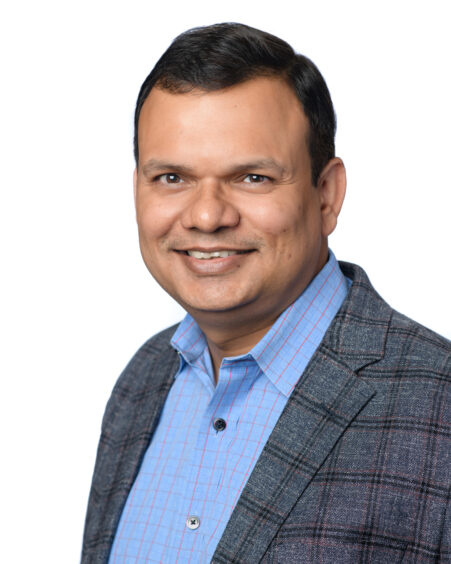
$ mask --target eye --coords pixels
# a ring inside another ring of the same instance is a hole
[[[183,181],[179,175],[174,173],[168,173],[157,176],[154,180],[156,180],[155,181],[164,183],[165,184],[178,184],[183,182]]]
[[[248,183],[262,183],[271,179],[268,177],[263,175],[253,174],[249,174],[244,177],[243,182]]]

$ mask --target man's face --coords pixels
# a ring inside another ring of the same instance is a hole
[[[223,320],[232,315],[236,322],[254,320],[259,327],[271,323],[303,290],[327,259],[327,230],[322,211],[321,192],[311,183],[311,166],[307,145],[308,121],[295,94],[283,81],[270,78],[257,78],[225,90],[208,93],[196,91],[186,94],[176,94],[154,88],[145,102],[139,120],[139,166],[135,175],[135,195],[141,252],[148,269],[165,290],[198,320]]]

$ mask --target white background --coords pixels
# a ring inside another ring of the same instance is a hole
[[[449,251],[451,107],[449,1],[308,1],[247,2],[241,0],[168,2],[134,1],[15,1],[5,2],[0,15],[1,83],[0,91],[1,281],[1,387],[2,473],[0,562],[9,563],[73,564],[78,561],[85,509],[104,404],[119,373],[139,345],[155,332],[181,318],[182,312],[149,277],[138,252],[132,197],[132,116],[139,85],[175,35],[190,27],[224,21],[240,21],[279,35],[316,62],[328,82],[338,117],[337,153],[345,160],[348,172],[348,196],[331,246],[338,258],[362,264],[379,292],[395,308],[449,337]]]

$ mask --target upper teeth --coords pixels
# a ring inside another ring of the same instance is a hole
[[[238,254],[238,251],[229,250],[225,250],[210,252],[205,252],[194,250],[188,250],[187,252],[189,256],[191,256],[197,259],[224,258],[233,255]]]

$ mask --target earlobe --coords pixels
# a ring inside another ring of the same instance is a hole
[[[327,163],[320,176],[317,187],[319,191],[321,205],[322,225],[323,236],[327,237],[333,232],[336,226],[338,217],[343,203],[346,191],[346,173],[343,161],[339,158],[333,158]]]

